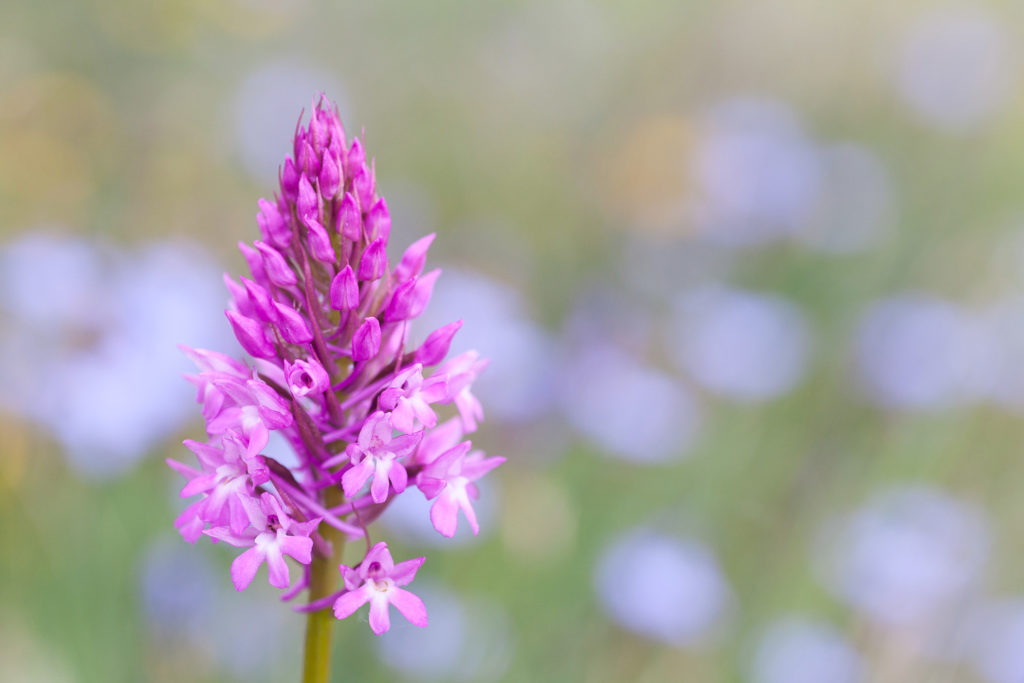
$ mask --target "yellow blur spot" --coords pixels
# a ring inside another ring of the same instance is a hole
[[[688,192],[692,184],[690,156],[694,147],[695,135],[691,125],[682,117],[658,116],[640,121],[619,140],[608,142],[604,147],[606,154],[599,162],[599,183],[601,199],[623,227],[656,234],[677,235],[692,232],[692,224],[688,217]]]

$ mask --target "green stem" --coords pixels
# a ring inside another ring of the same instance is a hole
[[[331,607],[308,613],[303,663],[303,683],[328,683],[329,679],[331,651],[331,633],[335,621]],[[338,568],[341,560],[345,537],[342,532],[326,523],[319,528],[323,538],[330,543],[332,549],[329,557],[314,553],[311,565],[311,573],[309,591],[309,601],[313,602],[329,595],[335,591],[340,575]],[[325,497],[326,507],[330,508],[342,504],[344,498],[342,493],[337,487],[327,489]]]

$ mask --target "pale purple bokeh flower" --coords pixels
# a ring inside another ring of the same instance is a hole
[[[1024,599],[1015,597],[987,600],[978,605],[966,620],[964,641],[963,645],[967,659],[974,670],[988,683],[1016,683],[1024,679],[1024,649],[1020,646],[1024,639]]]
[[[1013,40],[1002,18],[976,4],[968,6],[935,8],[920,15],[906,33],[894,72],[895,81],[900,96],[924,122],[943,130],[960,133],[973,130],[990,119],[1009,101],[1020,72]]]
[[[597,346],[583,350],[567,362],[562,375],[562,409],[572,426],[597,446],[610,454],[637,462],[654,463],[678,458],[686,453],[698,434],[701,418],[697,402],[680,383],[654,369],[645,367],[616,348]]]
[[[931,628],[977,588],[988,557],[989,537],[984,518],[972,505],[957,500],[934,488],[917,486],[885,490],[846,518],[829,524],[822,531],[820,567],[827,586],[854,609],[880,624],[916,629]]]
[[[782,395],[793,389],[804,376],[811,348],[810,327],[800,309],[785,298],[774,294],[717,287],[706,287],[682,294],[676,299],[669,340],[676,362],[703,387],[726,398],[746,402],[765,401]]]
[[[992,359],[991,340],[971,313],[954,304],[927,294],[911,293],[891,297],[872,304],[860,320],[856,341],[856,362],[859,380],[868,396],[885,407],[914,411],[946,408],[975,398],[986,391],[987,369]]]
[[[820,162],[814,144],[806,135],[794,112],[785,104],[768,99],[736,98],[716,106],[706,118],[694,160],[697,189],[694,208],[702,234],[710,241],[733,246],[755,246],[790,237],[797,233],[811,214],[820,184]]]
[[[594,573],[594,584],[602,607],[615,622],[636,633],[675,646],[694,646],[712,641],[732,605],[732,592],[711,550],[697,541],[676,538],[642,528],[627,532],[616,539],[603,551]]]
[[[184,241],[149,244],[129,250],[56,232],[29,233],[0,249],[0,347],[8,361],[0,365],[0,406],[45,428],[60,443],[74,468],[90,476],[107,477],[122,473],[157,444],[178,430],[191,415],[179,375],[190,365],[173,347],[183,334],[205,344],[231,346],[230,336],[220,324],[217,306],[202,303],[220,300],[216,266],[201,249]],[[139,377],[146,377],[147,391],[138,391]]]
[[[774,622],[761,634],[751,665],[750,683],[858,683],[864,679],[865,667],[862,657],[836,628],[827,623],[802,617],[787,617]]]

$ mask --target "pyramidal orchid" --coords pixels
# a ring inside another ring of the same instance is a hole
[[[198,496],[174,522],[185,539],[193,543],[204,536],[242,549],[231,565],[231,579],[237,591],[246,589],[266,566],[266,579],[290,601],[308,590],[308,600],[295,609],[308,612],[304,681],[327,680],[331,622],[351,616],[369,602],[369,623],[375,634],[388,630],[390,604],[415,626],[427,626],[428,616],[422,601],[407,589],[425,557],[395,563],[385,541],[373,543],[369,526],[397,496],[418,492],[433,502],[430,518],[440,535],[453,536],[461,510],[475,534],[479,530],[471,501],[478,493],[473,481],[505,461],[473,450],[463,436],[474,430],[483,412],[471,385],[487,363],[473,352],[444,361],[461,320],[432,331],[418,347],[410,343],[410,324],[427,307],[440,270],[423,271],[434,234],[418,239],[392,266],[387,255],[392,222],[386,201],[377,194],[375,170],[359,137],[348,140],[336,110],[319,97],[305,126],[297,125],[291,153],[279,170],[280,192],[272,199],[259,199],[257,220],[261,239],[238,245],[249,267],[249,276],[224,277],[229,296],[226,319],[249,360],[240,360],[215,351],[182,347],[199,371],[186,377],[195,386],[206,424],[207,440],[184,442],[199,460],[196,466],[167,461],[186,480],[181,497]],[[296,453],[288,466],[265,453],[271,432],[278,432]],[[363,558],[350,566],[339,563],[347,539],[365,543]]]

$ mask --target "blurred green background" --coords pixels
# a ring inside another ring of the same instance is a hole
[[[418,579],[433,622],[425,632],[400,625],[379,641],[359,616],[337,625],[335,680],[679,681],[683,682],[1024,681],[1024,587],[1021,426],[1024,403],[1024,87],[1023,8],[1008,2],[583,2],[320,3],[310,0],[13,1],[0,9],[0,681],[276,681],[297,679],[303,622],[260,580],[242,595],[230,589],[230,549],[183,542],[173,531],[179,482],[162,460],[189,456],[179,442],[203,431],[175,344],[231,349],[219,272],[243,269],[234,244],[257,238],[256,200],[273,193],[295,120],[319,89],[338,102],[349,131],[362,129],[395,220],[392,253],[425,232],[438,231],[431,261],[445,267],[430,320],[467,319],[463,339],[494,359],[480,392],[489,418],[474,443],[509,460],[484,486],[481,535],[445,543],[424,525],[425,507],[405,506],[380,523],[401,556],[428,555]]]

